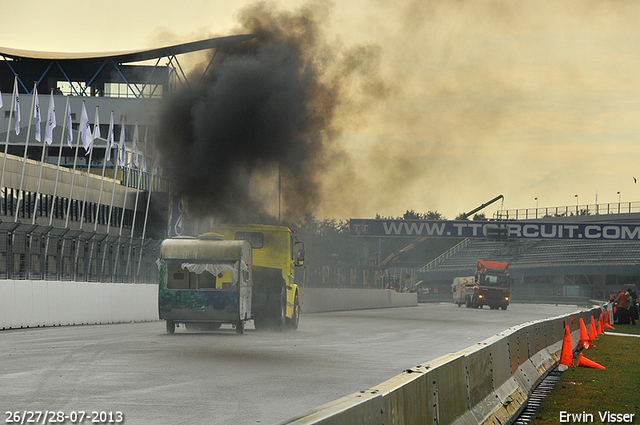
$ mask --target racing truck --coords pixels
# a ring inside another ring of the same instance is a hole
[[[163,241],[160,258],[159,318],[167,321],[167,333],[174,333],[176,325],[183,323],[187,329],[200,330],[215,330],[225,323],[234,324],[237,333],[243,334],[246,321],[253,320],[255,329],[294,330],[298,328],[301,308],[299,287],[294,283],[294,267],[304,265],[304,244],[295,240],[293,231],[283,226],[255,225],[213,225],[210,232],[196,238],[179,236]]]
[[[464,304],[467,308],[471,306],[474,294],[474,290],[475,280],[474,275],[469,277],[458,277],[454,278],[452,285],[453,301],[459,307]]]
[[[176,237],[164,240],[160,250],[160,275],[158,301],[160,319],[166,320],[166,332],[173,335],[177,324],[182,323],[189,330],[218,330],[222,324],[228,323],[234,325],[238,334],[244,333],[244,323],[251,318],[252,284],[252,254],[251,245],[245,241],[222,241],[220,235],[206,234],[198,237]]]
[[[481,308],[486,304],[492,309],[496,309],[500,308],[506,310],[509,304],[511,279],[508,272],[508,262],[501,262],[478,260],[474,280],[473,295],[469,306],[475,308]]]
[[[277,331],[294,330],[298,328],[301,310],[301,295],[299,287],[294,282],[294,269],[303,265],[304,261],[304,244],[296,239],[294,232],[285,226],[248,224],[237,225],[211,223],[210,231],[220,235],[225,240],[248,241],[252,247],[253,259],[252,317],[256,329],[272,329]]]

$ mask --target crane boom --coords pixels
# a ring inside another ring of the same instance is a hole
[[[410,244],[403,248],[390,254],[387,258],[381,262],[380,267],[385,267],[391,262],[400,256],[416,247],[428,239],[428,237],[422,237],[416,239]],[[466,219],[473,214],[483,209],[497,201],[501,199],[504,199],[503,195],[498,195],[498,196],[472,210],[467,213],[465,213],[459,218],[463,220]]]

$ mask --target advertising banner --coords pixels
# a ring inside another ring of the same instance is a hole
[[[576,223],[553,221],[548,222],[534,221],[490,221],[406,220],[350,219],[350,235],[364,237],[433,237],[456,238],[488,238],[529,239],[599,240],[629,240],[636,241],[640,240],[640,225],[612,223]]]

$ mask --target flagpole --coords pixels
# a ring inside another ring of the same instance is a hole
[[[14,86],[12,94],[11,104],[7,130],[6,135],[4,153],[2,170],[0,180],[0,191],[2,191],[4,187],[4,178],[6,166],[6,161],[8,152],[9,136],[10,131],[11,127],[11,119],[14,114],[14,110],[17,88],[17,74],[15,74],[14,81]],[[5,200],[8,194],[9,193],[5,193]]]
[[[65,130],[67,125],[67,118],[69,114],[69,97],[71,96],[67,96],[66,102],[64,118],[63,122],[62,133],[60,141],[60,146],[58,158],[58,162],[54,187],[53,198],[53,202],[51,207],[49,225],[51,227],[52,223],[54,212],[55,201],[57,193],[58,181],[60,171],[62,152],[64,142]],[[68,125],[71,126],[71,122],[69,122]]]
[[[49,220],[49,225],[51,228],[54,214],[54,210],[56,203],[57,189],[61,163],[62,151],[64,140],[65,132],[67,124],[67,117],[70,116],[69,103],[69,97],[71,96],[66,96],[66,103],[64,111],[65,111],[64,115],[63,122],[58,159],[57,168],[51,207],[50,211]],[[51,236],[49,236],[45,245],[44,255],[45,263],[45,267],[48,265],[47,258]],[[71,126],[71,122],[69,122],[68,126]],[[48,269],[45,268],[45,273]],[[63,247],[64,245],[64,239],[63,241]]]
[[[123,205],[120,223],[119,230],[119,240],[122,236],[123,230],[123,226],[124,218],[126,210],[126,204],[128,189],[130,183],[131,175],[131,169],[126,174],[126,181],[124,194],[123,199]],[[117,271],[117,267],[119,255],[119,247],[118,252],[115,259],[114,264],[113,276]],[[124,173],[124,167],[123,170]]]
[[[32,97],[32,104],[30,109],[29,120],[24,150],[22,171],[21,176],[20,184],[18,192],[18,197],[16,205],[16,210],[15,215],[14,222],[18,222],[19,209],[21,196],[23,200],[23,208],[27,208],[24,202],[24,196],[22,195],[22,191],[26,166],[27,154],[29,142],[32,121],[34,112],[35,104],[35,98],[37,91],[37,82],[34,82],[34,93]],[[27,214],[25,210],[25,217]]]
[[[125,274],[129,275],[128,274],[131,256],[135,226],[137,211],[141,182],[141,175],[140,168],[138,168],[137,173],[137,185],[135,201],[134,206],[134,210],[130,235],[131,242],[129,248],[126,267]],[[135,154],[137,159],[138,154],[137,143],[136,144],[136,152]],[[146,133],[148,129],[147,125],[145,132],[145,145],[146,143]],[[137,133],[137,121],[136,123],[136,129],[133,133]],[[138,160],[134,160],[134,162],[139,164],[139,158]],[[135,275],[134,277],[134,284],[135,282]]]
[[[146,169],[146,158],[144,157],[138,161],[139,165],[138,174],[138,186],[136,196],[136,203],[134,207],[134,213],[133,222],[132,226],[131,233],[132,244],[130,245],[127,263],[127,268],[130,262],[133,241],[134,231],[137,212],[138,197],[141,189],[142,174]],[[144,140],[145,144],[144,155],[146,156],[147,147],[148,141],[148,124],[145,129],[145,135]],[[144,238],[141,241],[141,253],[144,242]],[[137,273],[134,276],[134,283],[136,283],[137,277]],[[136,270],[139,271],[139,266]],[[143,231],[144,234],[144,228]]]
[[[94,124],[94,133],[92,136],[92,141],[89,147],[89,156],[87,168],[87,172],[85,184],[85,189],[83,198],[82,211],[80,219],[80,230],[82,230],[85,216],[86,201],[90,176],[91,160],[92,162],[93,144],[94,140],[100,135],[99,124],[99,108],[100,107],[96,106],[96,116]]]
[[[42,177],[47,141],[47,130],[45,132],[45,140],[43,143],[41,158],[41,164],[39,176],[33,215],[32,224],[35,224],[36,220],[37,213],[39,200]],[[53,90],[52,88],[50,99],[49,112],[51,110],[53,103]],[[47,128],[48,130],[51,117],[50,117],[48,113],[47,124]],[[55,114],[55,106],[53,110]],[[54,130],[51,128],[51,132]]]
[[[126,204],[128,188],[130,183],[131,175],[131,170],[128,170],[126,182],[125,186],[125,190],[123,200],[123,205],[121,218],[120,223],[119,236],[119,240],[122,236],[124,219],[126,208]],[[116,256],[114,263],[114,271],[113,276],[117,271],[117,266],[119,255],[119,247],[118,249],[118,253]],[[137,133],[134,129],[134,140]],[[137,120],[136,122],[136,129],[137,127]],[[124,166],[123,168],[123,174],[124,172]],[[123,278],[124,281],[124,275]]]
[[[117,157],[115,163],[115,168],[112,185],[112,191],[108,214],[107,227],[106,233],[109,234],[111,224],[111,220],[113,205],[115,194],[115,188],[118,171],[118,167],[120,163],[122,154],[120,151],[120,146],[121,144],[124,150],[124,117],[122,117],[121,131],[120,136],[120,144],[117,151]],[[104,268],[106,261],[106,249],[103,254],[103,257],[101,269],[101,277],[104,272]],[[123,174],[123,182],[124,180],[124,172]]]
[[[137,278],[140,274],[141,265],[144,246],[144,242],[146,234],[146,229],[150,204],[151,192],[152,194],[155,171],[155,166],[151,172],[146,205],[145,216],[143,225],[143,229],[141,242],[141,246],[138,264],[136,276]],[[147,144],[145,139],[145,170],[146,168],[146,164]]]
[[[113,139],[113,115],[115,111],[111,110],[110,120],[110,124],[107,137],[107,144],[103,160],[103,165],[102,170],[101,181],[97,206],[96,216],[94,222],[94,230],[93,228],[94,235],[97,231],[97,228],[100,215],[102,193],[104,184],[105,172],[106,172],[107,154],[111,147],[111,142]],[[92,249],[90,250],[88,266],[90,272],[91,268],[91,263],[93,259],[93,252],[96,245],[96,242],[94,238]],[[87,273],[87,281],[89,281],[89,273]]]
[[[65,222],[65,228],[68,228],[69,217],[72,201],[72,195],[74,184],[79,149],[82,135],[84,131],[84,128],[82,128],[82,122],[81,125],[78,129],[78,137],[76,147],[72,176],[69,195],[68,202],[66,217]],[[85,102],[83,99],[83,109]]]
[[[109,133],[107,137],[107,146],[105,152],[102,171],[101,182],[98,201],[97,206],[98,204],[98,216],[99,214],[100,206],[101,202],[102,194],[106,169],[107,156],[107,152],[110,148],[111,140],[113,132],[113,115],[115,111],[111,110],[111,114],[110,123]],[[94,233],[97,229],[98,221],[97,216],[94,225]]]

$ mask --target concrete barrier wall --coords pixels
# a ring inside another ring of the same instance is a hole
[[[417,306],[417,293],[399,293],[393,290],[375,289],[340,289],[318,288],[304,288],[302,291],[302,313],[309,313],[366,309]]]
[[[17,280],[0,280],[0,329],[9,329],[30,327],[87,324],[92,324],[158,320],[157,303],[157,284],[129,284]]]
[[[157,303],[157,284],[131,284],[14,280],[0,280],[0,329],[46,326],[110,323],[134,321],[149,321],[158,320]],[[417,306],[417,293],[398,293],[388,290],[324,289],[305,289],[302,299],[303,312],[317,312],[413,306]]]
[[[525,407],[532,390],[556,365],[561,352],[565,326],[569,326],[571,332],[573,349],[577,347],[580,329],[580,317],[588,327],[592,316],[597,320],[601,312],[600,307],[546,320],[531,322],[511,328],[480,343],[459,352],[446,355],[408,370],[369,390],[347,396],[283,423],[301,425],[321,424],[325,425],[356,424],[382,424],[469,425],[482,424],[501,425],[510,424]]]

